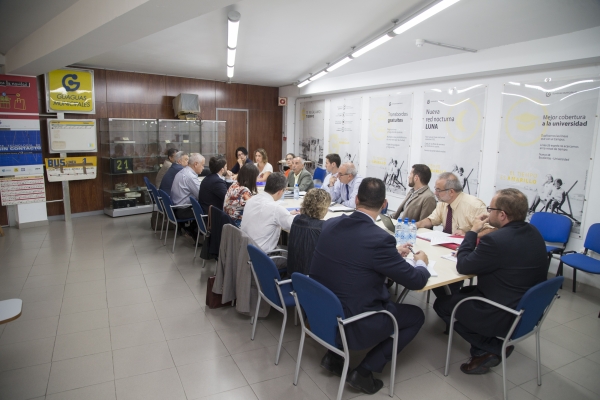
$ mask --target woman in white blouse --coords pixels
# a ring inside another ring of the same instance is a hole
[[[262,148],[260,148],[255,151],[255,163],[259,171],[259,176],[258,174],[257,182],[265,182],[270,174],[273,172],[273,167],[268,161],[267,152]]]

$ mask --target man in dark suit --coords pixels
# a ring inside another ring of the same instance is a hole
[[[189,157],[187,153],[180,151],[175,154],[174,161],[163,177],[160,185],[159,189],[164,191],[171,196],[171,189],[176,175],[183,169],[188,165]]]
[[[548,265],[545,242],[537,229],[525,221],[528,209],[528,200],[522,192],[512,188],[498,191],[487,208],[488,214],[483,214],[474,223],[457,252],[457,271],[462,274],[477,274],[477,285],[463,288],[456,294],[438,297],[434,304],[434,310],[449,325],[453,308],[462,299],[473,296],[483,297],[513,309],[517,306],[521,298],[528,289],[547,279]],[[501,353],[502,341],[496,337],[505,337],[514,320],[515,316],[483,302],[473,301],[462,304],[456,314],[455,331],[471,344],[471,360],[461,365],[461,371],[467,374],[484,374],[501,362]],[[477,246],[477,235],[487,222],[498,229],[482,237]],[[514,346],[508,346],[507,357],[512,351]]]
[[[198,196],[198,200],[204,212],[208,213],[211,205],[223,211],[224,199],[229,187],[233,183],[224,181],[226,177],[231,177],[231,172],[227,170],[227,162],[225,158],[221,157],[212,157],[209,161],[209,168],[211,173],[202,180]]]
[[[430,275],[426,267],[428,260],[423,251],[415,254],[416,267],[403,259],[409,252],[408,246],[396,247],[395,238],[374,223],[385,202],[385,184],[378,178],[365,178],[360,184],[356,198],[356,210],[353,214],[331,219],[325,222],[313,256],[309,274],[314,279],[333,291],[342,304],[346,318],[368,311],[386,310],[393,314],[398,324],[398,353],[416,336],[424,321],[424,312],[415,305],[397,304],[391,300],[385,284],[386,276],[414,291],[424,287]],[[388,315],[376,314],[347,326],[345,331],[350,349],[357,350],[373,347],[358,367],[348,375],[348,384],[369,394],[377,392],[383,385],[381,380],[373,378],[372,372],[380,372],[392,357],[393,342],[390,336],[393,332],[393,323]],[[320,365],[334,374],[341,375],[344,359],[332,352],[327,352]]]

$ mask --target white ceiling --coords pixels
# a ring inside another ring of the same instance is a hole
[[[324,68],[327,62],[333,62],[350,52],[352,47],[392,27],[392,19],[403,19],[432,1],[430,0],[244,0],[184,22],[88,59],[80,60],[77,64],[93,67],[219,80],[226,81],[226,16],[228,11],[234,9],[240,12],[241,18],[234,82],[271,86],[285,86]],[[446,10],[332,73],[327,76],[339,76],[455,54],[460,51],[428,45],[418,49],[415,45],[415,39],[420,38],[473,48],[479,50],[578,31],[600,25],[600,0],[462,0]],[[58,9],[73,2],[68,0],[49,0],[43,3],[55,6],[46,11],[50,19]],[[0,51],[23,36],[23,32],[10,40],[0,39]],[[12,7],[6,0],[2,0],[0,11]],[[12,18],[0,17],[0,21],[5,20],[15,21],[16,14]],[[30,23],[27,28],[32,30],[35,24]],[[144,24],[141,17],[137,23]]]

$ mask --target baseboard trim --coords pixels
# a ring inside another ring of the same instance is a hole
[[[71,217],[74,218],[85,217],[89,216],[102,215],[104,214],[103,210],[98,210],[94,211],[84,212],[79,213],[75,213],[71,214]],[[49,215],[48,220],[52,221],[63,220],[64,222],[64,215],[56,215],[54,216],[50,216]]]
[[[49,225],[49,221],[48,220],[44,220],[42,221],[34,221],[25,223],[21,223],[17,222],[15,226],[19,229],[25,229],[29,228],[40,227]]]

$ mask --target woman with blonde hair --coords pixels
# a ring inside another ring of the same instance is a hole
[[[255,151],[255,163],[259,171],[259,175],[256,182],[266,182],[267,178],[273,171],[273,167],[268,161],[268,157],[266,152],[264,148],[260,148]]]
[[[293,221],[290,231],[288,243],[288,259],[287,264],[288,274],[290,275],[294,272],[299,272],[304,274],[308,274],[317,242],[321,232],[324,221],[323,219],[327,213],[331,202],[331,197],[328,192],[322,189],[310,189],[306,194],[300,209],[300,214]]]

